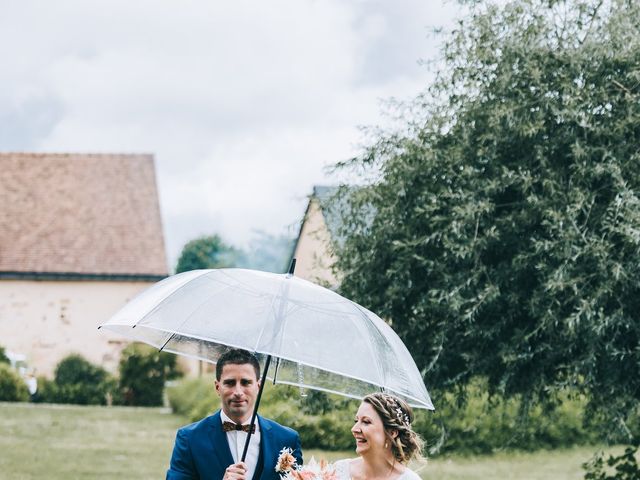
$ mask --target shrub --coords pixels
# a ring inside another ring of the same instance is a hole
[[[202,418],[213,411],[218,402],[217,396],[215,392],[213,380],[209,381],[202,378],[197,378],[193,379],[186,379],[172,386],[167,388],[167,393],[169,404],[173,412],[195,420]]]
[[[497,396],[490,399],[484,382],[477,380],[465,389],[466,401],[460,404],[453,394],[437,394],[438,399],[436,412],[417,411],[414,428],[426,441],[431,454],[452,452],[474,454],[484,454],[506,449],[532,450],[561,448],[584,444],[595,444],[599,439],[598,429],[593,426],[589,427],[585,425],[584,413],[587,402],[585,398],[575,395],[561,395],[554,404],[545,405],[537,404],[526,409],[521,399],[505,399]]]
[[[10,361],[8,357],[6,356],[5,349],[4,347],[0,346],[0,364],[10,364]]]
[[[348,450],[354,448],[354,441],[351,431],[354,415],[359,405],[358,401],[346,399],[338,396],[312,390],[305,390],[303,397],[299,388],[283,385],[273,386],[267,385],[260,410],[262,415],[273,419],[298,431],[304,448],[316,448],[328,450]]]
[[[353,438],[350,431],[353,415],[359,403],[309,390],[306,397],[300,397],[299,389],[283,385],[274,386],[268,383],[264,390],[260,407],[260,414],[298,431],[304,448],[321,448],[329,450],[341,450],[353,448]],[[181,381],[167,390],[170,405],[175,413],[184,415],[191,421],[196,421],[209,415],[219,407],[219,400],[216,394],[213,379],[198,378]]]
[[[28,401],[29,397],[29,393],[26,385],[23,379],[9,366],[3,363],[0,363],[0,401]]]
[[[161,352],[150,346],[138,343],[134,343],[127,346],[122,352],[119,367],[119,387],[122,403],[126,405],[139,406],[158,406],[163,404],[163,394],[165,381],[178,377],[182,374],[177,367],[176,356],[165,352]]]
[[[78,354],[72,354],[61,360],[55,370],[54,380],[55,384],[55,392],[51,400],[57,403],[66,403],[87,405],[92,404],[106,405],[107,401],[107,395],[115,390],[115,382],[104,369],[91,363]]]
[[[585,398],[565,396],[552,408],[535,405],[524,413],[521,402],[515,399],[489,398],[484,382],[477,381],[466,389],[466,402],[459,404],[455,395],[437,393],[437,412],[415,410],[414,428],[427,442],[427,453],[431,455],[454,452],[460,454],[484,454],[506,449],[528,450],[560,448],[583,444],[593,444],[600,440],[598,427],[584,425]],[[265,386],[260,407],[260,414],[297,430],[304,448],[319,448],[329,450],[350,450],[355,446],[350,430],[359,401],[308,390],[305,397],[301,396],[298,388],[281,385],[274,386],[270,383]],[[168,389],[169,402],[174,412],[188,417],[190,421],[196,421],[212,413],[220,405],[211,379],[201,379],[185,380]]]
[[[55,382],[47,377],[41,376],[37,376],[37,386],[38,386],[36,394],[32,398],[33,403],[53,403],[57,402],[57,398],[58,390]]]
[[[590,461],[583,464],[586,480],[637,480],[640,476],[640,469],[637,459],[638,445],[631,445],[626,448],[624,453],[618,456],[610,455],[606,462],[601,452]]]

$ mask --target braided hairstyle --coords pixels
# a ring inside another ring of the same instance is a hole
[[[395,459],[404,464],[408,463],[412,459],[422,459],[422,455],[423,441],[417,433],[413,431],[411,427],[414,417],[411,407],[402,399],[386,393],[373,393],[364,397],[363,401],[371,405],[381,418],[386,436],[388,441],[391,446],[391,451]],[[397,432],[395,439],[392,434],[393,431]]]

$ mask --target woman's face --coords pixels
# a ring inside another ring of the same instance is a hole
[[[358,409],[355,419],[355,423],[351,430],[356,442],[356,454],[361,455],[372,453],[379,454],[385,450],[385,444],[387,439],[382,421],[379,415],[370,404],[363,402]]]

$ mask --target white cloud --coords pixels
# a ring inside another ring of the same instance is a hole
[[[120,0],[51,2],[30,0],[4,3],[0,20],[0,58],[3,63],[0,91],[0,127],[0,150],[146,152],[155,153],[169,258],[173,266],[183,243],[201,233],[219,233],[235,244],[246,244],[254,228],[277,233],[301,219],[311,186],[328,182],[322,167],[354,155],[360,135],[356,126],[379,122],[379,100],[391,96],[407,98],[418,92],[428,79],[428,72],[417,64],[419,58],[434,55],[434,45],[427,35],[427,26],[447,23],[453,8],[419,0],[378,1],[296,0],[213,2],[194,0],[179,2],[152,0],[129,2]]]

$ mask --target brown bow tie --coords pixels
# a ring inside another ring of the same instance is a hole
[[[237,431],[241,431],[255,433],[255,424],[252,426],[248,424],[247,425],[237,424],[233,422],[227,421],[223,421],[223,432]]]

